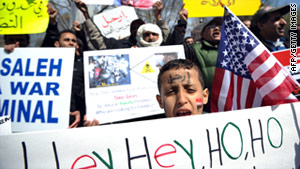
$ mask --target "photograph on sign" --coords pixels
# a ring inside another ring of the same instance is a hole
[[[19,132],[68,128],[69,124],[70,101],[71,97],[71,89],[75,49],[73,48],[17,48],[10,54],[5,53],[3,48],[0,48],[0,78],[0,116],[10,116],[12,124],[12,132]]]
[[[156,94],[158,94],[157,83],[157,77],[161,66],[171,60],[179,58],[185,58],[182,44],[173,46],[155,47],[110,50],[92,51],[84,52],[85,74],[85,87],[87,111],[87,116],[89,120],[95,118],[99,120],[101,124],[111,122],[153,115],[162,114],[163,112],[156,100]]]

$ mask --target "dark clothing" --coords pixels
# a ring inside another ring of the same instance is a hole
[[[46,29],[46,34],[42,44],[41,47],[55,47],[54,44],[54,42],[58,40],[59,32],[58,27],[57,29],[57,25],[55,25],[49,24],[47,30]]]
[[[286,49],[290,48],[290,45],[289,40],[288,42],[285,38],[281,38],[277,41],[283,45],[278,46],[280,45],[277,46],[273,44],[276,42],[270,42],[272,41],[265,40],[261,38],[260,40],[268,49],[268,50],[272,52]]]
[[[166,41],[166,45],[174,45],[183,44],[187,26],[187,21],[186,21],[182,19],[181,19],[177,21],[179,22],[178,23],[174,28],[174,29],[172,33],[168,38],[167,43]]]

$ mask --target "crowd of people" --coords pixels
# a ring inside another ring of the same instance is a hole
[[[87,5],[80,0],[74,0],[75,5],[82,13],[86,20],[81,24],[75,24],[72,29],[63,30],[59,32],[57,26],[56,17],[59,12],[48,3],[48,12],[50,19],[42,47],[74,47],[76,50],[74,58],[74,67],[71,99],[70,116],[70,128],[85,126],[99,125],[99,120],[88,121],[86,115],[83,64],[83,51],[126,48],[153,47],[167,45],[174,45],[183,44],[185,51],[186,59],[179,59],[171,61],[162,66],[158,78],[158,83],[159,95],[156,96],[160,107],[164,109],[166,117],[172,117],[206,113],[210,112],[210,95],[212,88],[218,54],[218,48],[221,37],[222,17],[207,18],[200,26],[200,39],[195,39],[185,35],[188,22],[188,10],[183,6],[179,12],[179,19],[172,32],[165,20],[160,16],[163,9],[163,3],[160,1],[155,2],[153,6],[156,23],[146,23],[141,19],[133,20],[130,26],[130,36],[125,39],[106,38],[97,27],[89,15]],[[290,5],[277,8],[273,8],[268,6],[262,6],[250,19],[249,17],[241,19],[244,23],[271,52],[289,48],[289,39],[285,38],[286,34],[285,29],[288,22],[282,17],[290,11]],[[110,75],[117,71],[113,69],[121,69],[120,64],[126,64],[125,56],[114,56],[117,58],[104,58],[100,56],[97,58],[89,58],[90,68],[99,73],[110,67]],[[15,47],[26,47],[30,44],[30,39],[28,35],[5,35],[5,49],[7,53],[13,52]],[[114,74],[113,78],[99,79],[96,73],[89,76],[92,87],[105,83],[107,84],[126,79],[126,70],[116,72],[124,72],[118,75]],[[112,59],[117,62],[114,66],[104,64],[107,59]],[[298,24],[298,47],[299,43],[300,27]],[[177,78],[186,75],[190,78],[184,79]]]

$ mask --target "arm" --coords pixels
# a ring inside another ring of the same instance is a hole
[[[57,39],[59,35],[59,31],[57,27],[56,17],[58,13],[58,11],[52,7],[53,6],[49,3],[47,6],[48,8],[47,12],[48,12],[50,18],[49,19],[49,23],[48,27],[46,31],[46,35],[41,46],[42,47],[54,47],[54,43]]]
[[[184,3],[180,11],[179,12],[180,19],[178,20],[178,24],[175,26],[173,31],[171,35],[171,37],[170,35],[166,44],[168,45],[172,45],[183,44],[186,31],[187,25],[188,14],[188,10],[184,8],[184,4],[185,5]]]
[[[156,23],[160,28],[162,32],[163,40],[163,42],[164,44],[167,40],[170,32],[170,29],[167,23],[163,20],[162,20],[161,16],[161,12],[163,8],[163,5],[161,1],[158,1],[154,3],[153,6],[155,8],[154,10],[154,14],[156,19]]]
[[[89,39],[95,49],[99,50],[104,49],[110,49],[117,48],[117,40],[112,38],[108,39],[104,37],[101,33],[101,32],[89,16],[86,4],[80,0],[76,0],[74,1],[78,9],[82,12],[86,19],[86,20],[83,24],[83,28],[86,32],[89,37]]]

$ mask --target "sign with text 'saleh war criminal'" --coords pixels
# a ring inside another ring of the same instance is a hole
[[[219,0],[183,0],[183,3],[185,3],[185,8],[188,9],[189,13],[189,17],[210,17],[223,16],[224,14],[224,9],[219,2]],[[259,8],[261,4],[261,0],[220,0],[223,4],[227,6],[234,14],[238,16],[239,15],[243,16],[244,15],[254,15],[254,14]]]
[[[12,128],[13,132],[57,129],[67,128],[69,123],[69,116],[73,68],[75,49],[73,48],[15,48],[13,53],[7,54],[5,53],[3,48],[0,48],[0,116],[10,116],[12,124]]]
[[[92,51],[84,52],[85,90],[87,110],[87,117],[90,119],[97,118],[101,124],[108,122],[110,122],[140,117],[164,113],[163,112],[156,100],[156,94],[158,94],[157,83],[157,77],[161,66],[168,61],[179,58],[184,58],[184,51],[182,45],[176,45],[172,46],[153,47],[110,50]]]
[[[16,1],[6,0],[1,0],[0,7],[0,34],[26,34],[41,33],[46,31],[49,21],[49,16],[47,12],[47,8],[48,0],[20,0]]]
[[[227,112],[164,119],[152,120],[121,124],[106,125],[102,126],[29,133],[21,133],[4,136],[0,136],[0,168],[50,169],[67,168],[75,169],[82,168],[123,169],[162,169],[166,168],[175,169],[287,169],[298,169],[300,165],[300,103],[294,103],[270,107],[264,107]]]
[[[133,20],[138,19],[138,17],[133,7],[123,6],[121,6],[105,12],[98,14],[93,17],[94,22],[101,32],[105,37],[110,38],[121,39],[129,36],[130,34],[130,25]]]

